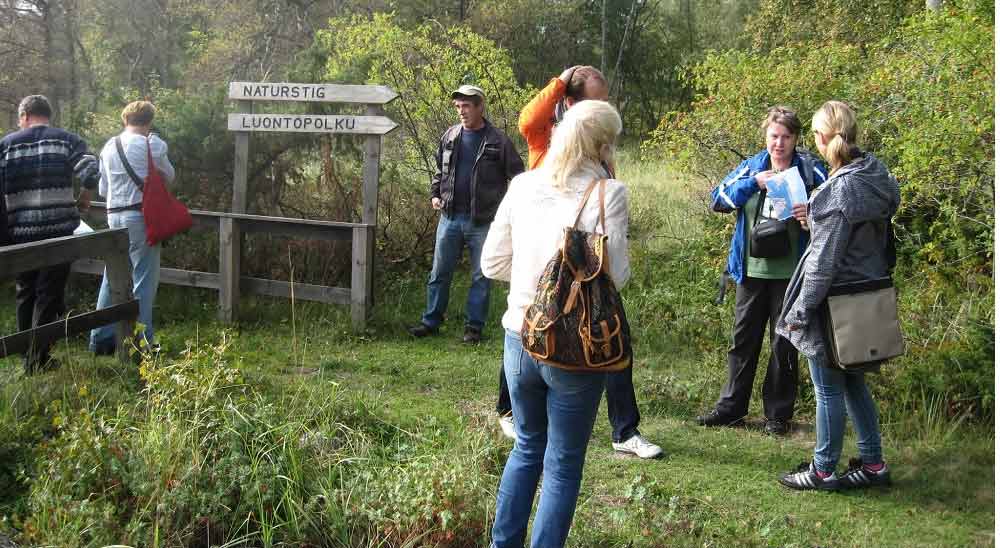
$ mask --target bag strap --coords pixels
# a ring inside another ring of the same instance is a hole
[[[599,224],[603,233],[606,233],[605,222],[605,209],[604,205],[605,187],[606,179],[594,179],[588,186],[585,191],[578,208],[577,214],[574,221],[573,228],[575,229],[579,224],[584,209],[595,187],[599,185]]]
[[[124,167],[134,184],[142,191],[144,186],[142,179],[137,175],[127,160],[121,140],[120,135],[115,137],[115,143],[119,157]],[[152,166],[151,157],[151,152],[149,152],[150,156],[150,161],[149,165]],[[147,140],[147,145],[149,145],[148,138]]]
[[[896,240],[894,233],[894,230],[891,218],[886,220],[886,236],[887,240],[886,245],[886,251],[888,271],[888,277],[892,277],[897,263]]]
[[[757,206],[754,217],[753,224],[751,228],[756,226],[758,224],[760,215],[763,209],[763,205],[766,197],[767,190],[766,188],[760,190],[759,200],[758,201]]]

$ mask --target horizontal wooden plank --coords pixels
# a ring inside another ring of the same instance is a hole
[[[219,273],[192,271],[161,267],[160,282],[166,284],[218,290],[220,283]],[[333,304],[350,304],[350,289],[302,283],[294,283],[295,299]],[[290,282],[241,276],[240,281],[242,291],[260,295],[289,298],[292,294]],[[82,260],[73,264],[73,271],[87,274],[102,275],[104,266],[100,261]]]
[[[266,220],[240,219],[237,223],[241,231],[247,234],[265,234],[286,236],[309,240],[346,241],[351,241],[354,228],[339,226],[329,226],[293,223],[270,222]]]
[[[267,100],[274,101],[324,102],[363,104],[386,104],[397,98],[398,94],[390,88],[382,85],[359,85],[264,82],[231,82],[229,86],[229,99],[253,101]]]
[[[219,273],[194,271],[172,268],[160,268],[160,283],[166,284],[218,290],[219,286]],[[102,276],[104,271],[104,263],[98,260],[82,259],[73,263],[72,272]]]
[[[399,126],[389,118],[382,116],[322,115],[290,114],[265,114],[229,113],[228,118],[228,130],[250,132],[291,132],[384,135]]]
[[[118,229],[101,230],[84,234],[49,239],[36,242],[6,246],[0,246],[0,279],[13,277],[18,273],[63,263],[69,263],[81,258],[106,257],[117,253],[128,254],[128,239],[127,228]]]
[[[218,229],[218,217],[220,216],[210,212],[195,210],[189,210],[192,215],[193,221],[193,230],[207,230]],[[106,202],[91,202],[91,207],[86,216],[87,221],[93,221],[97,220],[106,225],[107,221]],[[95,224],[91,222],[91,225]]]
[[[299,300],[346,305],[350,303],[350,289],[301,283],[294,283],[294,299]],[[241,280],[241,289],[246,292],[261,295],[285,298],[292,298],[293,283],[283,281],[254,278],[243,276]]]
[[[135,319],[139,313],[138,301],[133,299],[124,303],[108,307],[97,311],[71,316],[63,320],[47,324],[0,338],[0,358],[18,354],[23,354],[29,349],[32,339],[38,344],[46,344],[54,342],[68,336],[86,332],[97,327],[114,323],[123,319]]]
[[[348,222],[269,216],[198,210],[189,210],[197,225],[200,219],[205,226],[218,227],[218,218],[228,218],[251,221],[256,224],[293,225],[301,225],[333,230],[341,229],[352,230],[357,227],[369,227],[371,224]],[[94,210],[103,210],[105,204],[100,202],[91,202]]]

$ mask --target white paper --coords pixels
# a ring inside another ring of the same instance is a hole
[[[76,235],[84,234],[94,232],[94,229],[81,219],[78,227],[74,230],[73,234]]]
[[[798,168],[794,166],[779,173],[765,182],[768,190],[765,205],[765,209],[770,217],[783,220],[793,217],[792,205],[808,203],[808,197],[804,183],[799,173]]]

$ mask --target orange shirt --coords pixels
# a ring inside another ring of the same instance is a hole
[[[540,165],[548,150],[554,125],[553,117],[556,105],[566,94],[566,84],[558,78],[553,78],[522,110],[519,117],[519,131],[526,140],[528,147],[528,169],[535,169]]]

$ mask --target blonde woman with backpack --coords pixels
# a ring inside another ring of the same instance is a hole
[[[492,532],[495,548],[523,547],[537,485],[543,478],[530,544],[534,547],[562,547],[565,543],[575,510],[588,445],[605,382],[606,373],[578,373],[549,366],[534,359],[523,349],[520,335],[525,309],[533,302],[540,275],[560,244],[566,227],[572,226],[586,189],[593,181],[607,178],[602,162],[614,162],[615,141],[623,126],[618,112],[605,101],[594,100],[577,103],[554,130],[551,146],[541,168],[520,174],[513,180],[491,226],[481,257],[482,272],[489,278],[510,282],[508,306],[501,322],[505,330],[504,369],[513,405],[516,439],[504,469],[499,488],[495,523]],[[627,241],[628,217],[628,191],[622,182],[610,179],[606,184],[604,205],[610,278],[619,289],[630,275]],[[578,229],[598,232],[599,192],[592,192],[584,204]]]

